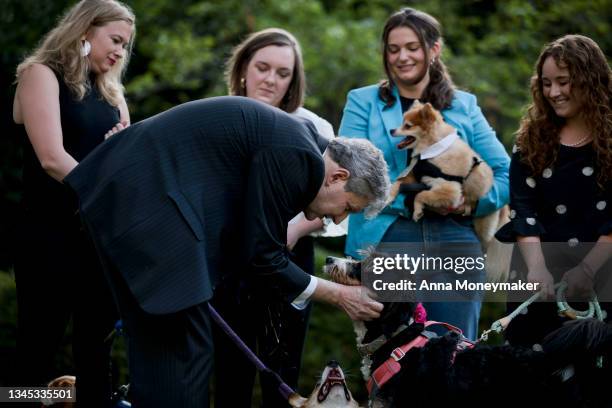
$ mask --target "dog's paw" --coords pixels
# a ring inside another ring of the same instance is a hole
[[[418,222],[424,215],[424,207],[423,203],[419,200],[415,198],[412,219],[416,222]]]
[[[423,211],[415,211],[412,217],[415,222],[417,222],[423,217],[424,213]]]

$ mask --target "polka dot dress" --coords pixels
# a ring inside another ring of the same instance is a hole
[[[496,235],[499,240],[509,242],[515,241],[517,236],[538,236],[542,242],[556,242],[562,253],[569,254],[581,251],[582,243],[595,242],[602,235],[612,233],[612,181],[601,187],[597,181],[598,175],[594,152],[591,145],[577,147],[560,146],[556,162],[546,167],[534,175],[521,160],[521,152],[517,149],[513,154],[510,171],[510,222],[500,229]],[[552,302],[531,305],[512,321],[505,333],[506,338],[512,344],[538,347],[545,335],[560,326],[564,320],[557,315],[556,304]],[[520,251],[515,251],[510,268],[509,280],[526,279],[526,267]],[[547,257],[547,266],[556,282],[560,280],[565,271],[569,269],[559,258]],[[507,314],[514,310],[521,302],[510,302],[507,306]],[[603,302],[602,306],[605,310],[611,305]],[[545,244],[542,251],[547,252]]]
[[[498,232],[497,237],[503,241],[514,241],[516,236],[539,236],[542,241],[555,242],[564,242],[572,248],[583,242],[594,242],[602,235],[612,232],[612,216],[611,181],[603,189],[597,182],[597,168],[594,153],[591,144],[579,147],[560,146],[557,161],[546,167],[536,175],[520,160],[520,150],[514,149],[510,172],[511,210],[510,214],[511,222]]]

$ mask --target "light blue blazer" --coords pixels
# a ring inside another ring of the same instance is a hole
[[[451,107],[441,112],[445,121],[457,129],[459,136],[471,146],[494,171],[494,184],[488,194],[479,200],[475,215],[480,216],[491,213],[509,202],[509,157],[503,146],[482,113],[475,96],[456,89]],[[378,85],[373,85],[349,91],[339,130],[339,136],[361,138],[367,139],[383,151],[392,183],[407,165],[407,151],[396,149],[398,139],[391,136],[390,131],[401,126],[403,117],[397,89],[394,86],[395,103],[388,108],[378,96]],[[374,219],[366,220],[363,213],[352,214],[349,219],[349,228],[345,250],[346,254],[357,258],[361,258],[357,251],[379,243],[386,231],[399,215],[410,217],[409,211],[403,206],[404,196],[400,194],[395,201]]]

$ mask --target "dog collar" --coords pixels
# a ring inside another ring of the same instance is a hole
[[[414,348],[421,348],[427,344],[430,339],[438,337],[436,333],[427,330],[423,330],[415,339],[404,345],[396,348],[391,352],[390,357],[373,372],[366,385],[370,399],[374,398],[380,388],[398,373],[401,369],[400,361],[408,351]],[[451,331],[458,333],[461,339],[457,345],[457,351],[463,350],[467,348],[473,348],[475,343],[464,337],[461,329],[447,323],[432,321],[428,321],[424,323],[424,328],[436,325],[441,325]],[[454,360],[454,354],[452,359]]]
[[[441,154],[449,148],[455,140],[459,138],[458,134],[455,130],[454,132],[446,136],[442,139],[430,146],[424,149],[420,154],[421,161],[422,160],[433,158]]]
[[[375,352],[386,343],[389,339],[383,334],[371,342],[366,344],[361,344],[357,346],[358,350],[362,357],[367,357],[371,355]],[[426,323],[427,312],[422,303],[418,303],[416,306],[412,316],[412,321],[408,324],[415,323]],[[403,323],[390,337],[393,338],[409,326]]]
[[[402,178],[409,174],[419,162],[435,157],[441,154],[449,148],[455,140],[459,137],[457,132],[455,131],[434,144],[426,148],[419,154],[413,151],[409,165],[403,170],[397,178]]]

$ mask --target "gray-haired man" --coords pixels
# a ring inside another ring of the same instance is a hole
[[[212,361],[212,346],[210,322],[206,305],[216,286],[232,274],[241,273],[259,286],[296,304],[314,299],[336,304],[353,319],[366,320],[377,316],[383,306],[358,288],[339,285],[312,277],[288,260],[285,247],[288,221],[303,210],[307,218],[328,217],[339,223],[350,212],[365,210],[374,213],[384,205],[389,186],[386,165],[381,152],[368,142],[360,140],[337,139],[329,143],[319,136],[311,124],[298,121],[284,112],[248,98],[221,97],[187,103],[135,124],[115,135],[88,156],[64,180],[79,195],[81,217],[92,237],[103,262],[129,338],[131,389],[136,406],[202,406],[207,397],[208,382]]]

